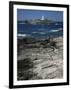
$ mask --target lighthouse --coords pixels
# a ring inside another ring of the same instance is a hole
[[[44,20],[44,16],[42,16],[41,20]]]

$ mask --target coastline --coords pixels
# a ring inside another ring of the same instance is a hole
[[[37,79],[35,80],[39,79],[37,80],[42,79],[54,79],[59,78],[57,79],[63,78],[63,38],[61,35],[60,37],[50,38],[43,40],[38,41],[32,38],[23,39],[19,41],[18,39],[18,44],[22,44],[21,45],[21,46],[19,45],[18,45],[18,49],[17,62],[18,66],[17,71],[18,72],[17,75],[17,80],[33,80]],[[24,41],[25,39],[25,43]],[[19,47],[20,46],[20,49]]]

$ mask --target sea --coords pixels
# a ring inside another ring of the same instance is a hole
[[[41,38],[55,37],[63,36],[63,22],[56,22],[52,24],[30,24],[18,23],[17,26],[17,36],[18,38],[31,37],[40,39]]]

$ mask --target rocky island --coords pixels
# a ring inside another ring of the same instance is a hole
[[[43,15],[40,19],[36,19],[26,20],[28,19],[25,20],[17,21],[18,23],[25,24],[34,24],[32,25],[41,24],[45,24],[49,25],[50,24],[61,23],[61,21],[54,21],[44,17]]]

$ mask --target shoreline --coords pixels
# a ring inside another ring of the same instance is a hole
[[[42,79],[51,79],[62,78],[63,76],[63,37],[59,36],[61,37],[53,38],[52,39],[50,38],[43,40],[38,41],[31,39],[31,41],[29,41],[30,39],[27,41],[25,39],[26,42],[21,41],[23,46],[21,46],[20,51],[19,55],[18,53],[17,62],[18,66],[17,71],[18,69],[17,73],[18,71],[17,76],[18,74],[17,78],[18,76],[17,80],[35,80],[39,79],[37,80]]]

